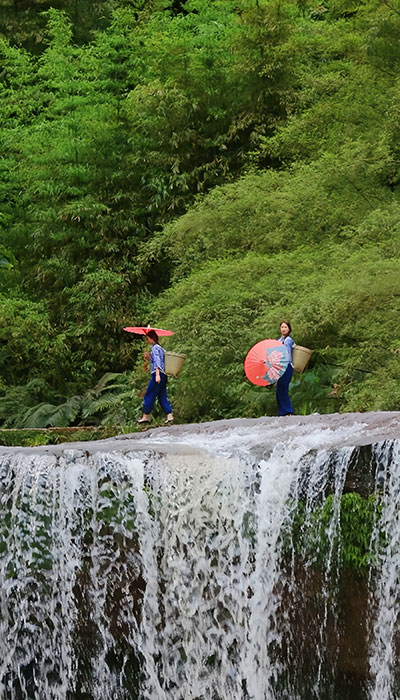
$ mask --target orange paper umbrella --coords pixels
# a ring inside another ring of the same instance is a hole
[[[286,348],[280,341],[272,339],[266,339],[254,345],[248,352],[244,362],[244,370],[247,377],[253,384],[260,386],[267,386],[276,383],[286,370],[289,363],[289,356]]]
[[[151,330],[155,331],[159,336],[168,336],[173,335],[173,331],[161,329],[154,328],[150,326],[142,327],[144,326],[136,327],[125,327],[122,329],[128,332],[141,335],[145,335]]]

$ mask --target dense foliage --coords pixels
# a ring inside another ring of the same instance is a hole
[[[378,525],[381,512],[381,507],[376,494],[371,494],[368,498],[364,498],[357,493],[348,492],[335,501],[334,495],[329,495],[322,504],[312,509],[307,508],[303,501],[297,502],[293,520],[293,529],[285,534],[285,544],[293,546],[297,554],[306,561],[317,567],[325,567],[328,559],[331,563],[332,571],[350,569],[354,573],[366,576],[376,564],[376,556],[371,545],[374,527]],[[332,522],[336,517],[338,522],[338,528],[333,532]],[[384,544],[384,534],[379,532],[379,546]]]
[[[180,379],[169,382],[177,419],[188,421],[275,413],[274,392],[250,386],[242,373],[246,349],[263,337],[276,337],[280,318],[291,318],[296,343],[315,349],[309,370],[291,384],[296,413],[398,409],[400,397],[400,346],[396,331],[398,312],[400,116],[399,112],[400,4],[397,0],[333,0],[325,6],[302,0],[149,0],[75,0],[2,2],[0,6],[0,149],[1,153],[0,218],[0,420],[5,427],[39,427],[85,423],[130,424],[139,409],[146,377],[141,368],[141,344],[124,336],[123,325],[150,323],[176,331],[165,347],[188,354]]]
[[[89,427],[76,427],[52,428],[42,429],[38,428],[32,429],[0,429],[0,446],[20,446],[27,447],[49,445],[61,444],[73,442],[83,442],[104,439],[115,435],[115,430],[112,426],[108,427],[103,426]]]

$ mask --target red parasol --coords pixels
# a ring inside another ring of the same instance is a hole
[[[154,328],[150,326],[142,327],[144,326],[139,326],[135,327],[125,327],[122,329],[128,332],[143,335],[147,335],[148,331],[152,330],[156,332],[160,336],[168,336],[173,335],[173,331],[161,329]]]
[[[272,339],[266,339],[254,345],[248,352],[244,362],[244,370],[247,377],[252,383],[261,386],[267,386],[276,383],[286,370],[289,363],[289,356],[286,348],[280,341]]]

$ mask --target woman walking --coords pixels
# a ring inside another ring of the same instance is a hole
[[[279,339],[285,346],[289,356],[289,363],[285,372],[278,381],[276,387],[276,397],[278,408],[278,416],[294,415],[293,406],[289,394],[289,385],[293,375],[292,354],[292,349],[295,341],[290,337],[291,329],[291,324],[287,321],[282,321],[280,325],[280,330],[281,336]]]
[[[173,415],[172,408],[168,400],[166,387],[168,378],[165,372],[165,352],[159,343],[157,333],[153,330],[149,330],[146,334],[146,340],[152,346],[150,356],[150,370],[151,376],[143,402],[142,417],[136,421],[141,424],[150,422],[150,415],[153,409],[156,398],[166,414],[166,423],[171,423],[173,420]]]

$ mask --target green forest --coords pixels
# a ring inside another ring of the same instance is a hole
[[[0,0],[0,234],[0,424],[4,429],[91,425],[132,427],[139,413],[148,377],[142,366],[144,343],[129,336],[122,327],[146,324],[175,331],[162,342],[166,349],[187,354],[182,375],[169,381],[168,390],[177,422],[194,422],[243,416],[277,415],[274,389],[252,386],[244,375],[243,362],[249,348],[263,338],[278,337],[280,320],[290,319],[295,342],[314,350],[307,371],[292,378],[291,394],[296,414],[399,409],[400,395],[400,0],[330,0],[323,4],[297,0]]]

